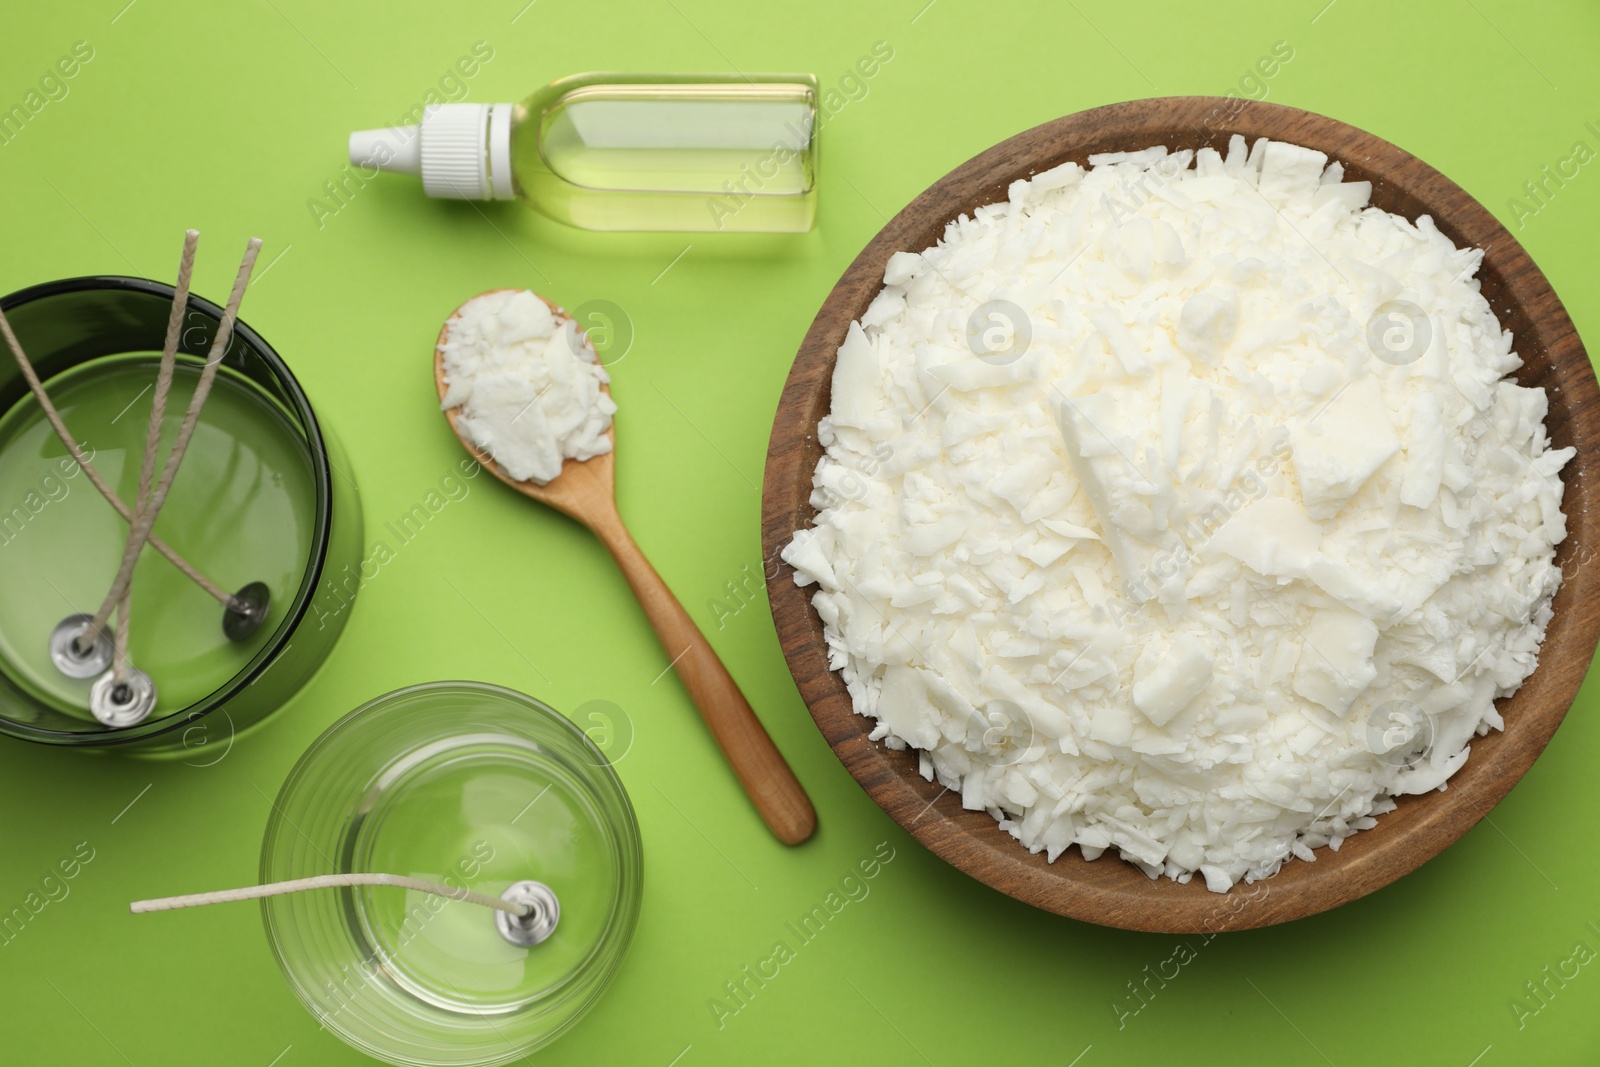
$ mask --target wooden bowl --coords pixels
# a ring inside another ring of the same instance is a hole
[[[1590,559],[1600,542],[1596,507],[1600,389],[1574,326],[1547,280],[1516,240],[1470,195],[1423,161],[1370,134],[1326,117],[1279,105],[1200,97],[1139,100],[1085,111],[1027,130],[967,161],[924,192],[885,226],[846,270],[804,338],[781,398],[771,438],[764,486],[763,529],[772,610],[786,660],[812,716],[839,759],[875,801],[923,844],[968,875],[1029,904],[1076,919],[1135,930],[1187,933],[1258,927],[1310,915],[1356,899],[1408,873],[1458,839],[1504,797],[1549,741],[1579,689],[1600,635],[1600,571]],[[1347,179],[1373,182],[1372,204],[1411,219],[1427,213],[1456,245],[1483,248],[1482,290],[1525,362],[1515,379],[1547,389],[1552,447],[1576,446],[1577,454],[1564,473],[1568,535],[1555,557],[1564,574],[1537,669],[1514,696],[1499,703],[1507,728],[1472,742],[1471,758],[1443,792],[1400,798],[1398,809],[1310,863],[1292,859],[1273,878],[1220,895],[1208,892],[1198,877],[1185,885],[1149,878],[1113,854],[1087,863],[1074,847],[1050,864],[1001,831],[990,814],[963,810],[958,797],[917,774],[917,755],[867,740],[873,721],[856,715],[842,680],[828,669],[822,622],[778,554],[796,530],[812,524],[812,474],[822,451],[814,430],[828,409],[836,349],[879,290],[888,256],[899,250],[918,251],[935,244],[948,221],[985,203],[1005,200],[1009,183],[1070,160],[1085,164],[1089,154],[1149,147],[1224,149],[1231,134],[1277,139],[1314,148],[1343,163]]]

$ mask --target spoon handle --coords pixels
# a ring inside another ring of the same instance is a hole
[[[800,844],[816,829],[816,815],[807,794],[708,641],[633,540],[619,518],[594,524],[592,528],[611,552],[640,603],[686,690],[764,822],[778,839],[789,845]]]

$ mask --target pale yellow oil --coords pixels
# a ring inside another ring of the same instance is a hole
[[[591,75],[556,83],[519,106],[512,121],[512,173],[519,196],[549,216],[578,227],[595,230],[749,232],[804,232],[814,223],[816,186],[814,127],[817,95],[814,80],[800,76],[780,80],[746,81],[734,76],[670,83],[628,80],[626,76]]]

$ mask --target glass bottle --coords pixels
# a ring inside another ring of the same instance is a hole
[[[811,75],[590,74],[564,78],[538,91],[521,104],[445,104],[432,107],[417,125],[354,132],[349,139],[350,163],[368,170],[418,174],[429,196],[465,199],[519,199],[562,223],[593,230],[751,232],[802,232],[811,228],[815,216],[817,82]]]

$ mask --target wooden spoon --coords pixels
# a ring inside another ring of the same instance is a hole
[[[557,509],[589,528],[611,552],[646,614],[674,668],[726,758],[769,829],[784,843],[794,845],[806,840],[816,829],[816,815],[807,795],[709,643],[635,543],[621,519],[615,502],[614,451],[580,462],[568,458],[557,476],[545,485],[512,479],[489,454],[470,441],[458,427],[458,407],[445,410],[446,421],[471,456],[496,478],[526,496]],[[441,402],[446,392],[443,349],[450,321],[440,332],[435,353],[435,378]],[[565,310],[545,299],[559,324],[569,320]],[[614,427],[607,433],[615,444]]]

